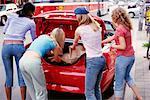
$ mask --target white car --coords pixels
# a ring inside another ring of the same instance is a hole
[[[12,4],[14,3],[10,4],[0,4],[0,19],[1,25],[4,25],[6,22],[7,18],[9,15],[10,14],[17,11],[17,7],[16,4]]]
[[[133,0],[130,2],[128,2],[128,10],[127,10],[130,17],[132,18],[142,16],[144,16],[144,8],[145,10],[144,5],[144,1],[142,0]]]
[[[140,13],[140,7],[137,7],[133,8],[129,8],[127,11],[129,15],[131,18],[138,17]]]

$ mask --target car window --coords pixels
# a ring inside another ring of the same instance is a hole
[[[106,27],[106,30],[110,31],[108,30],[113,31],[114,30],[111,24],[107,23],[105,23]]]
[[[0,11],[2,11],[6,10],[6,6],[4,5],[0,5]]]
[[[115,29],[111,22],[109,21],[104,21],[106,28],[106,32],[104,34],[104,39],[106,39],[106,38],[115,34]]]
[[[112,22],[104,20],[105,25],[106,27],[106,31],[115,31],[115,27],[113,26]]]

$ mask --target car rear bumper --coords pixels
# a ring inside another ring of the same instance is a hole
[[[57,84],[47,83],[47,89],[50,90],[61,92],[66,92],[80,94],[84,94],[84,90],[83,90],[78,87],[70,86],[66,86],[59,84]]]

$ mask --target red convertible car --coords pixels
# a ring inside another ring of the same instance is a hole
[[[84,89],[85,71],[86,67],[85,60],[85,56],[87,56],[83,53],[78,59],[78,60],[71,64],[63,63],[53,63],[48,59],[48,55],[42,58],[42,64],[44,71],[46,79],[47,89],[50,90],[61,92],[67,92],[71,93],[84,94]],[[50,33],[53,29],[57,27],[61,27],[64,31],[66,35],[66,39],[64,48],[63,52],[66,53],[69,51],[69,46],[72,44],[74,36],[75,31],[78,26],[78,22],[77,22],[75,14],[74,15],[73,11],[49,11],[51,12],[46,12],[42,14],[35,16],[36,28],[36,33],[38,36],[42,34],[46,34]],[[100,85],[103,93],[109,90],[112,88],[114,79],[114,71],[115,59],[116,55],[114,50],[112,49],[104,53],[105,59],[106,57],[106,62],[107,62],[105,70],[103,71],[103,75],[102,80]],[[104,21],[100,18],[96,16],[93,16],[96,21],[101,25],[102,29],[102,33],[103,39],[107,37],[110,33],[113,34],[114,30],[113,26],[112,25],[109,21]],[[79,45],[82,45],[82,42],[80,42]]]

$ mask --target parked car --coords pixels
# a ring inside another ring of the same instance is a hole
[[[6,22],[7,18],[9,15],[10,14],[13,12],[17,11],[17,7],[16,4],[12,4],[14,3],[10,4],[0,4],[0,21],[3,26]]]
[[[133,8],[128,8],[127,11],[129,15],[131,18],[138,17],[140,13],[140,7],[134,6],[131,7]]]
[[[142,12],[144,12],[144,0],[130,0],[132,1],[128,2],[128,10],[127,8],[128,13],[131,18],[138,17],[140,16],[140,12],[143,13],[143,14],[144,17],[144,13]],[[143,11],[142,11],[139,10],[143,9]]]
[[[70,64],[65,63],[63,62],[59,63],[55,63],[51,62],[49,58],[50,56],[48,55],[44,55],[46,56],[42,58],[42,64],[44,71],[46,79],[46,81],[47,89],[50,90],[61,92],[67,92],[71,93],[84,94],[84,89],[85,71],[86,67],[85,60],[85,53],[83,53],[74,63]],[[65,53],[69,52],[69,46],[72,45],[75,31],[78,26],[78,23],[75,14],[74,15],[73,11],[67,11],[63,10],[65,11],[52,11],[46,12],[42,14],[35,16],[36,28],[36,32],[37,36],[41,35],[42,34],[47,34],[51,32],[53,28],[60,27],[65,31],[66,36],[65,44],[63,52]],[[113,91],[114,72],[115,59],[116,55],[115,51],[112,48],[110,51],[103,53],[106,59],[106,67],[104,71],[103,70],[103,75],[102,80],[100,86],[101,84],[102,93],[104,94],[108,92],[109,91]],[[112,26],[111,22],[107,21],[104,22],[102,19],[96,16],[93,16],[95,20],[97,20],[100,25],[101,25],[102,29],[102,37],[104,40],[104,35],[109,33],[114,32],[114,28]],[[78,44],[82,46],[82,41]],[[106,94],[109,95],[111,94]]]

